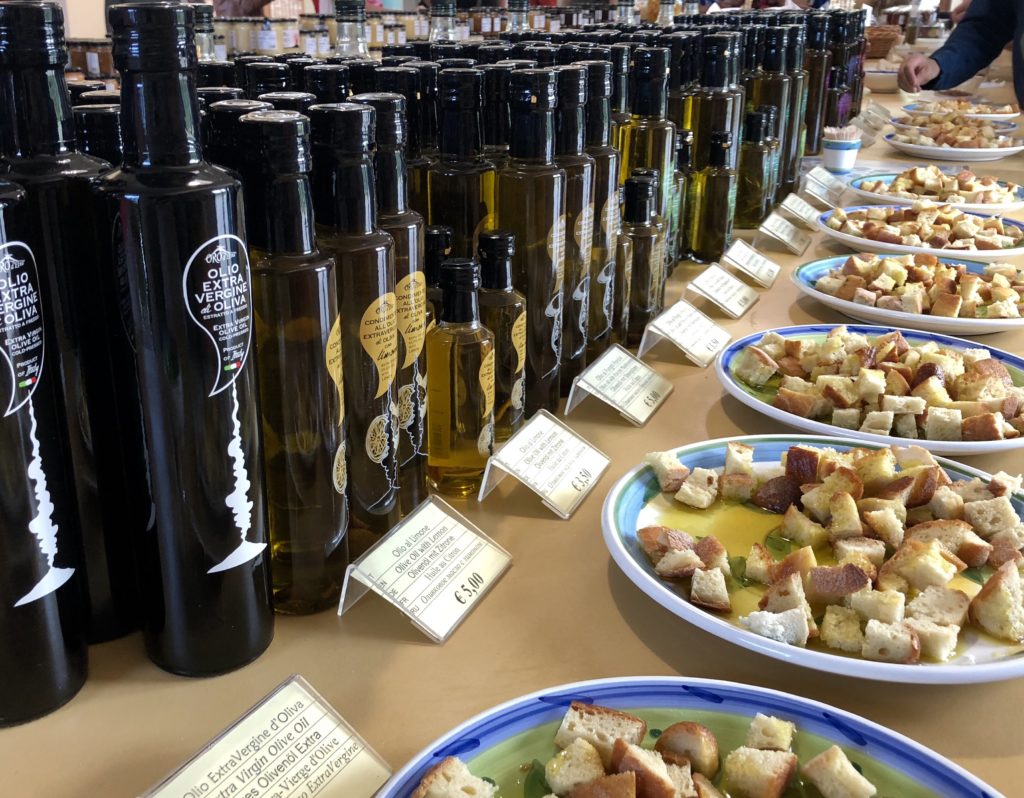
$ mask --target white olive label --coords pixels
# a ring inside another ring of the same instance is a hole
[[[23,242],[12,242],[0,247],[0,356],[0,368],[8,370],[9,395],[0,395],[0,411],[4,417],[14,414],[30,400],[42,375],[45,351],[43,311],[38,272],[32,251]]]

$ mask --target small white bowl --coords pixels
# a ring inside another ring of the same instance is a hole
[[[874,92],[883,93],[896,93],[898,90],[898,71],[866,70],[864,74],[864,82],[865,86]]]

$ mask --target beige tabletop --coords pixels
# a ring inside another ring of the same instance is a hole
[[[1017,794],[1024,765],[1024,736],[1018,711],[1024,704],[1024,681],[962,686],[919,686],[866,681],[800,668],[737,647],[687,624],[649,599],[619,571],[602,542],[600,516],[603,498],[617,479],[649,451],[719,437],[784,431],[782,427],[724,394],[712,368],[700,369],[663,341],[646,358],[676,389],[645,428],[635,428],[594,398],[588,400],[567,418],[569,425],[612,457],[609,469],[569,522],[559,520],[525,487],[508,478],[486,500],[455,505],[514,556],[514,566],[445,644],[436,646],[375,595],[366,598],[340,620],[332,611],[309,617],[278,617],[273,645],[256,663],[218,678],[192,680],[165,674],[146,659],[139,634],[92,648],[87,685],[67,706],[40,720],[0,732],[0,794],[18,798],[72,796],[113,798],[138,794],[162,778],[291,674],[301,674],[397,769],[426,744],[477,712],[522,694],[568,682],[601,677],[663,675],[708,677],[773,688],[826,702],[881,723],[954,760],[1007,795]],[[788,276],[797,263],[843,252],[817,235],[804,257],[766,250],[784,269],[775,286],[739,321],[731,321],[708,306],[701,306],[736,338],[771,327],[812,322],[843,322],[841,315],[798,295]],[[964,459],[984,470],[1024,471],[1024,453]],[[978,168],[1022,182],[1020,157]],[[1020,351],[1024,334],[985,336],[984,345]],[[881,142],[861,154],[861,159],[898,164],[888,146]],[[677,299],[694,268],[682,265],[671,280],[669,300]]]

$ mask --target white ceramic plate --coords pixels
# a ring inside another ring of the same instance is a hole
[[[1017,257],[1024,256],[1024,246],[1000,250],[954,250],[892,244],[873,240],[840,232],[827,227],[827,221],[834,211],[826,211],[819,216],[820,229],[822,234],[839,242],[858,252],[880,252],[904,254],[927,254],[945,257],[962,257],[981,262],[998,262]],[[1024,223],[1004,218],[1002,223],[1024,230]],[[852,206],[842,209],[847,213],[874,207],[886,206]],[[982,217],[990,214],[974,214]]]
[[[969,118],[999,120],[1010,120],[1019,117],[1021,112],[1019,110],[1002,113],[977,113],[958,111],[962,116]],[[929,103],[912,103],[907,105],[902,106],[902,110],[911,113],[922,112],[922,106]]]
[[[822,340],[837,325],[821,324],[777,328],[756,333],[735,341],[720,353],[716,361],[716,373],[726,391],[743,403],[773,420],[794,428],[815,434],[828,435],[841,435],[853,439],[886,445],[894,443],[919,445],[936,454],[951,456],[993,454],[1017,450],[1024,447],[1024,436],[1008,440],[986,441],[934,441],[922,439],[910,439],[838,428],[827,422],[804,418],[775,407],[734,375],[731,364],[746,346],[758,343],[766,332],[776,332],[784,337],[805,338],[816,337]],[[940,334],[899,328],[903,335],[913,346],[933,342],[945,347],[962,350],[980,347],[978,343]],[[1024,359],[1001,350],[985,347],[1009,370],[1014,386],[1024,386]],[[846,325],[849,331],[863,334],[872,339],[892,331],[892,327]]]
[[[893,140],[896,134],[890,133],[883,137],[886,142],[895,149],[916,159],[927,161],[932,159],[937,160],[954,161],[967,163],[995,161],[1024,151],[1024,143],[1009,147],[987,148],[958,148],[913,144]]]
[[[865,182],[883,181],[887,186],[901,174],[891,172],[861,176],[851,180],[849,184],[850,191],[858,196],[875,204],[903,205],[910,206],[920,199],[925,199],[938,203],[942,202],[933,198],[909,198],[877,193],[861,188]],[[951,203],[955,208],[972,213],[1010,213],[1024,208],[1024,187],[1019,187],[1014,194],[1015,199],[1009,202],[997,203]],[[1006,181],[998,181],[999,185],[1006,189],[1007,185]]]
[[[836,297],[815,288],[816,281],[833,270],[841,268],[849,256],[839,256],[809,262],[799,267],[791,273],[791,279],[802,293],[852,318],[872,324],[909,328],[953,335],[982,335],[1000,332],[1024,329],[1024,318],[1012,319],[994,319],[954,318],[901,312],[863,305]],[[942,257],[939,262],[951,264],[965,264],[970,272],[982,274],[985,264],[959,259]]]
[[[653,600],[684,620],[716,636],[753,651],[800,666],[854,677],[921,684],[988,682],[1024,676],[1024,657],[1018,653],[1021,647],[1000,643],[969,628],[964,631],[960,652],[948,663],[897,664],[879,662],[832,653],[828,648],[803,648],[771,640],[749,631],[725,618],[691,604],[673,583],[658,576],[636,537],[636,529],[657,523],[661,495],[653,469],[642,464],[633,468],[619,480],[606,497],[602,512],[602,524],[604,540],[615,562],[630,580]],[[792,446],[803,444],[845,450],[865,444],[844,438],[795,435],[748,436],[689,444],[670,450],[678,460],[692,469],[697,467],[720,470],[724,466],[726,444],[731,441],[744,443],[754,448],[755,467],[768,468],[779,464],[781,455]],[[987,478],[982,472],[942,459],[940,463],[954,479]],[[1014,496],[1016,511],[1024,517],[1024,497]],[[740,554],[730,550],[730,557]]]
[[[994,130],[1003,135],[1010,135],[1013,131],[1017,130],[1017,124],[1011,121],[992,121],[992,125]],[[894,128],[899,131],[916,130],[924,130],[927,126],[920,125],[912,125],[899,122],[894,118],[888,123]]]
[[[897,80],[898,74],[898,70],[865,70],[864,77],[864,85],[875,92],[882,93],[896,93],[898,90]]]

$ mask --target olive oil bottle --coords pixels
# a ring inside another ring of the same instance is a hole
[[[711,149],[709,163],[705,168],[695,173],[691,185],[690,201],[694,203],[693,226],[690,233],[694,260],[709,262],[718,260],[731,243],[736,200],[736,170],[729,165],[729,153],[732,135],[729,131],[714,131],[710,137]]]
[[[424,239],[424,222],[420,214],[408,207],[405,157],[404,150],[407,132],[404,97],[393,93],[372,93],[353,96],[352,101],[370,105],[376,111],[376,153],[374,158],[379,227],[393,237],[395,244],[395,290],[398,336],[397,392],[399,433],[399,498],[402,515],[409,513],[426,498],[424,403],[426,399],[426,376],[424,356],[424,339],[427,321],[427,282],[423,271]]]
[[[505,64],[485,64],[477,67],[483,74],[484,100],[482,112],[482,130],[484,154],[499,169],[508,162],[508,142],[510,123],[510,113],[508,101],[508,85],[512,67]]]
[[[735,68],[735,55],[731,39],[725,34],[717,33],[704,36],[702,42],[702,62],[701,85],[694,102],[694,120],[693,169],[699,171],[708,164],[711,148],[711,133],[724,130],[729,131],[737,138],[740,133],[740,116],[745,106],[745,93],[742,88],[733,86],[730,82],[730,77]],[[735,167],[738,161],[738,141],[734,152],[730,152],[730,166]]]
[[[335,258],[340,318],[346,413],[349,430],[350,553],[356,558],[399,521],[398,480],[398,416],[396,380],[398,345],[395,256],[393,238],[378,227],[373,157],[375,124],[375,110],[366,104],[344,103],[312,106],[310,113],[314,164],[314,200],[319,246]]]
[[[556,74],[549,69],[522,69],[513,72],[510,78],[511,127],[509,162],[498,174],[496,227],[514,233],[516,244],[513,265],[513,285],[527,298],[526,417],[542,408],[553,411],[558,407],[564,289],[566,233],[566,173],[554,164],[554,111],[556,99]]]
[[[630,346],[635,346],[641,338],[644,327],[656,315],[654,301],[660,286],[655,282],[660,271],[661,252],[658,232],[653,222],[657,193],[655,184],[650,178],[632,177],[627,179],[623,188],[623,208],[621,237],[631,256],[626,270],[629,281],[622,297],[622,327],[629,331],[624,340]],[[647,278],[639,281],[646,284],[638,286],[637,275]]]
[[[273,597],[276,611],[287,614],[309,614],[337,605],[348,560],[348,475],[341,340],[334,261],[317,250],[308,173],[311,167],[308,118],[295,112],[259,111],[241,118],[239,143],[246,152],[246,164],[242,171],[252,272],[255,340],[260,392]]]
[[[432,490],[459,498],[474,495],[479,489],[487,461],[493,450],[495,384],[495,347],[493,334],[481,324],[477,292],[480,285],[480,268],[473,259],[450,259],[443,264],[441,274],[443,300],[440,318],[427,337],[428,391],[427,413],[428,433],[428,477]]]
[[[660,177],[655,169],[636,169],[630,179],[649,183],[656,203],[649,206],[642,200],[641,205],[649,208],[650,224],[654,232],[654,238],[650,245],[652,256],[637,257],[635,253],[631,268],[631,286],[629,290],[628,332],[626,342],[627,347],[639,346],[645,326],[663,309],[663,294],[666,281],[666,267],[665,250],[667,238],[667,226],[664,219],[657,211],[657,198],[660,192]],[[644,191],[636,194],[643,199]],[[648,248],[645,241],[644,248]]]
[[[588,60],[576,63],[588,72],[587,101],[585,115],[585,152],[594,159],[594,213],[590,267],[590,300],[588,304],[587,343],[587,360],[593,361],[610,346],[614,315],[614,299],[617,274],[617,242],[619,230],[619,199],[618,195],[619,153],[610,143],[611,129],[610,101],[612,93],[612,67],[608,61]]]
[[[427,287],[427,302],[431,317],[435,323],[439,316],[441,308],[442,294],[440,284],[441,263],[452,256],[452,244],[454,233],[451,227],[440,225],[428,225],[425,229],[424,262],[424,271]]]
[[[786,139],[782,143],[783,147],[780,184],[775,200],[780,201],[797,189],[805,146],[806,128],[805,116],[808,93],[808,72],[803,68],[806,34],[803,24],[787,26],[789,33],[787,55],[788,74],[792,82],[788,114],[789,122]]]
[[[245,99],[231,99],[216,102],[209,106],[203,117],[202,129],[204,156],[208,162],[237,172],[243,163],[244,153],[238,145],[240,118],[246,114],[264,110],[271,110],[272,106],[265,101]]]
[[[612,85],[611,112],[611,144],[620,154],[622,150],[621,133],[630,120],[630,95],[629,86],[632,55],[632,48],[626,43],[616,43],[609,46],[611,63],[613,68]]]
[[[117,205],[116,251],[124,263],[131,313],[155,523],[137,539],[144,597],[144,633],[149,656],[164,669],[187,676],[209,675],[236,668],[255,659],[271,642],[273,627],[256,365],[250,351],[253,324],[250,262],[245,242],[239,180],[204,161],[198,134],[199,117],[195,91],[196,50],[192,38],[192,8],[183,4],[129,4],[110,7],[114,62],[122,77],[124,167],[104,177],[101,190]]]
[[[806,109],[804,118],[807,126],[805,149],[807,155],[816,155],[820,153],[825,114],[825,99],[829,73],[832,65],[832,54],[829,46],[831,22],[829,13],[815,13],[809,15],[806,26],[807,36],[807,44],[804,62],[804,66],[808,74],[807,82],[808,90]]]
[[[423,151],[422,115],[426,112],[426,104],[421,93],[421,74],[416,68],[407,66],[381,67],[377,72],[377,82],[379,91],[399,94],[405,98],[406,120],[405,160],[407,205],[425,220],[428,212],[426,177],[431,160]]]
[[[690,250],[688,232],[685,223],[688,212],[688,188],[691,177],[692,165],[693,132],[683,128],[677,136],[676,147],[676,165],[674,179],[672,214],[670,240],[668,244],[670,248],[670,262],[675,263],[687,257]]]
[[[587,73],[584,67],[569,65],[556,68],[557,82],[557,100],[555,118],[555,164],[564,170],[567,176],[566,193],[565,295],[563,304],[562,349],[560,372],[560,392],[567,397],[573,381],[586,365],[587,335],[590,292],[590,269],[593,237],[595,161],[585,150],[585,108],[587,96]]]
[[[775,169],[770,190],[773,201],[777,194],[781,181],[784,150],[789,137],[790,123],[790,97],[792,86],[792,80],[786,72],[787,68],[788,27],[768,27],[766,31],[761,77],[753,83],[752,89],[747,96],[747,108],[761,110],[761,106],[773,106],[776,110],[772,138],[778,141],[778,164]]]
[[[303,73],[304,81],[303,90],[314,95],[318,103],[334,103],[343,102],[349,97],[349,79],[348,68],[343,64],[316,64],[306,68]]]
[[[663,36],[659,42],[670,49],[670,66],[667,96],[667,118],[676,126],[677,130],[688,129],[692,130],[694,100],[698,88],[695,70],[695,51],[700,43],[700,34],[696,31],[679,31]]]
[[[734,224],[740,228],[750,229],[757,228],[765,219],[770,211],[773,199],[769,196],[772,170],[771,151],[767,138],[767,119],[764,113],[753,111],[746,114],[744,129],[744,141],[741,148],[740,161],[737,177],[736,208]]]
[[[770,178],[768,187],[769,207],[774,205],[781,179],[781,166],[782,144],[778,134],[778,129],[780,112],[778,107],[770,104],[757,106],[755,110],[763,114],[766,119],[767,142],[770,152],[771,167]]]
[[[495,442],[503,442],[519,429],[524,420],[527,319],[525,297],[512,286],[512,260],[515,250],[515,237],[507,231],[492,231],[481,234],[479,242],[479,259],[481,271],[481,284],[479,299],[482,324],[495,335],[495,371],[494,436]]]
[[[430,224],[449,225],[454,230],[453,253],[456,257],[469,258],[474,255],[478,233],[494,228],[495,186],[495,165],[483,157],[481,118],[483,75],[478,69],[443,69],[439,76],[439,91],[441,115],[439,159],[428,168],[428,216]]]

